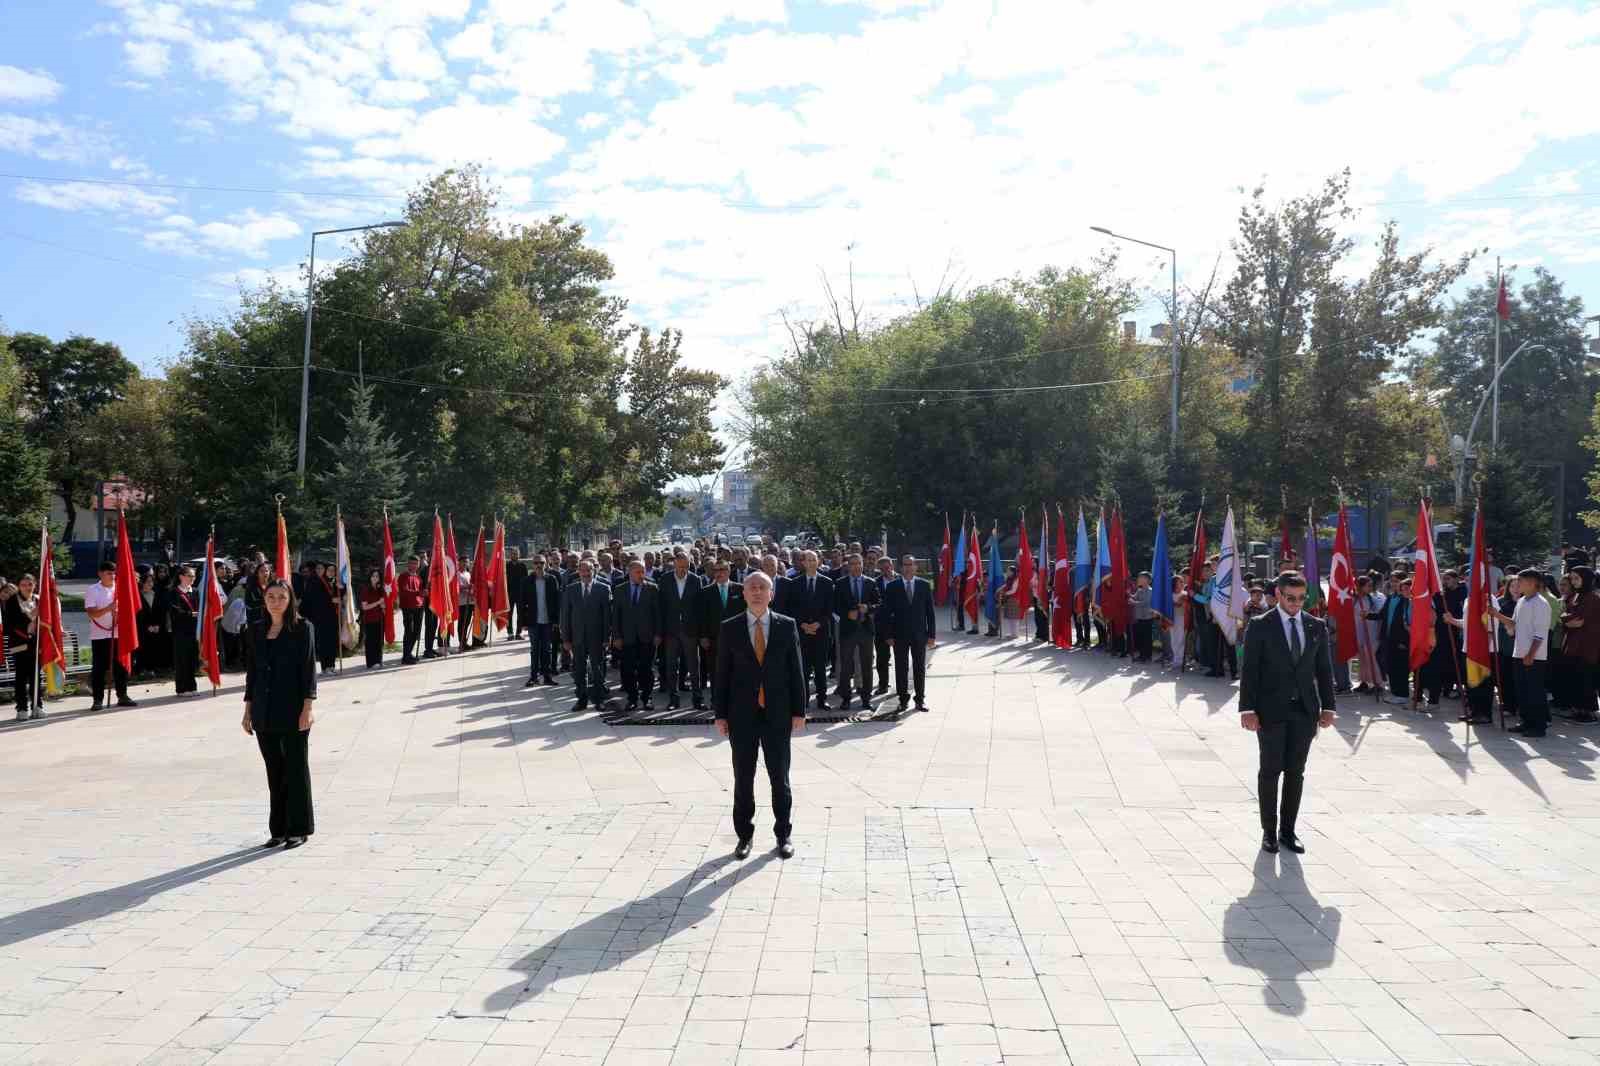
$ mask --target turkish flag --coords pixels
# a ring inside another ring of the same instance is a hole
[[[489,561],[486,555],[486,547],[483,526],[481,520],[473,555],[471,585],[476,606],[472,626],[473,636],[479,640],[484,639],[487,629],[485,619],[491,609],[489,581]]]
[[[1188,577],[1188,586],[1189,596],[1186,607],[1188,628],[1195,632],[1196,619],[1195,614],[1197,608],[1193,597],[1202,590],[1204,582],[1202,574],[1206,559],[1207,545],[1202,510],[1197,511],[1195,532]]]
[[[398,593],[396,563],[389,521],[385,510],[383,532],[383,565],[382,578],[384,593],[384,638],[386,642],[394,642],[396,638],[394,616]]]
[[[200,658],[214,690],[220,685],[221,677],[220,652],[218,638],[218,628],[225,606],[221,588],[215,571],[215,548],[213,535],[208,538],[205,569],[199,588],[201,600],[199,624],[199,644]]]
[[[444,536],[439,516],[435,512],[432,546],[429,569],[428,607],[434,614],[440,628],[448,627],[451,611],[451,598],[449,587],[451,572],[448,568],[444,547]]]
[[[1509,320],[1510,309],[1507,291],[1503,276],[1499,282],[1495,310],[1498,317],[1502,320]]]
[[[458,577],[460,570],[459,556],[454,535],[453,513],[447,515],[447,533],[445,563],[446,584],[449,603],[449,624],[454,624],[459,617],[459,597],[460,593]]]
[[[980,553],[976,518],[974,517],[968,544],[968,558],[965,564],[964,573],[966,584],[964,605],[973,624],[977,622],[980,609],[980,599],[986,587]]]
[[[495,626],[503,632],[508,628],[510,609],[509,593],[506,571],[505,528],[502,522],[497,521],[491,554],[489,569],[489,585]]]
[[[1028,608],[1033,604],[1034,558],[1028,541],[1025,514],[1019,525],[1019,546],[1017,583],[1018,617],[1024,617]]]
[[[37,607],[36,616],[37,628],[36,651],[38,667],[56,664],[66,668],[64,627],[54,570],[53,554],[47,526],[41,525],[41,550],[37,588]]]
[[[1054,608],[1051,618],[1051,634],[1053,643],[1060,648],[1070,647],[1072,643],[1072,603],[1073,599],[1072,578],[1072,567],[1068,558],[1064,516],[1058,506],[1058,519],[1055,542],[1055,557],[1053,580]]]
[[[1416,542],[1416,564],[1412,579],[1409,663],[1412,670],[1418,670],[1428,661],[1435,647],[1434,609],[1433,596],[1443,592],[1436,557],[1427,502],[1424,498],[1419,505]]]
[[[1329,597],[1328,614],[1336,626],[1336,661],[1347,662],[1359,654],[1356,626],[1365,623],[1357,619],[1355,607],[1356,578],[1346,510],[1342,505],[1339,512],[1329,574]]]
[[[126,671],[132,672],[132,654],[141,645],[137,618],[137,614],[141,599],[138,574],[135,569],[130,540],[124,512],[119,510],[118,533],[117,570],[114,587],[115,648],[118,661]]]

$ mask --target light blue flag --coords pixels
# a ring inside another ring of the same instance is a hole
[[[1102,509],[1097,528],[1097,550],[1093,571],[1091,592],[1092,602],[1097,605],[1101,604],[1102,580],[1104,574],[1110,571],[1111,564],[1108,541],[1108,533],[1104,510]]]
[[[998,626],[1000,617],[1000,600],[999,591],[1004,587],[1006,576],[1002,568],[999,547],[999,535],[997,530],[991,533],[988,555],[988,567],[989,571],[986,595],[986,613],[991,623]]]
[[[953,576],[957,579],[961,578],[964,573],[967,560],[967,524],[963,513],[960,535],[954,552],[955,556],[953,564]],[[956,590],[952,586],[951,593],[952,597],[956,596]]]
[[[1151,569],[1153,585],[1151,600],[1152,609],[1167,619],[1172,620],[1174,611],[1171,567],[1169,558],[1167,537],[1163,514],[1158,519],[1158,525],[1155,537],[1154,555]]]
[[[1089,557],[1089,547],[1083,510],[1080,506],[1078,517],[1074,555],[1074,584],[1078,590],[1088,590],[1092,564]]]

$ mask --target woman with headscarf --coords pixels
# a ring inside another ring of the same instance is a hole
[[[1570,695],[1573,700],[1571,720],[1592,723],[1600,719],[1597,714],[1595,674],[1600,658],[1600,591],[1596,587],[1596,574],[1588,565],[1577,565],[1568,571],[1571,590],[1563,601],[1560,625],[1563,631],[1562,659],[1571,669],[1572,686]]]

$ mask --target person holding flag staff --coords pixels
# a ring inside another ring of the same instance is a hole
[[[369,670],[381,667],[384,647],[384,634],[387,599],[380,570],[374,569],[369,574],[368,582],[362,587],[360,597],[360,623],[364,640],[366,667]]]
[[[197,690],[196,675],[199,662],[199,614],[200,602],[194,586],[195,573],[189,565],[181,565],[177,572],[177,586],[169,597],[168,610],[173,649],[175,693],[181,696],[193,695]]]
[[[3,624],[6,648],[12,658],[15,677],[14,690],[17,722],[44,717],[37,705],[36,686],[40,667],[38,662],[40,597],[36,595],[36,583],[33,574],[24,574],[17,581],[14,594],[6,599],[0,613]]]

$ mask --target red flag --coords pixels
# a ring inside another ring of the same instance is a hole
[[[1056,530],[1055,557],[1053,579],[1053,612],[1051,616],[1051,634],[1053,643],[1060,648],[1069,648],[1072,643],[1072,569],[1068,557],[1064,517],[1058,505],[1058,521]]]
[[[53,555],[47,526],[41,526],[41,551],[37,589],[37,665],[41,668],[50,664],[59,664],[63,669],[67,666],[65,655],[66,640],[61,610],[53,568]]]
[[[1480,500],[1475,520],[1471,572],[1469,576],[1469,595],[1464,620],[1466,628],[1466,682],[1469,687],[1476,687],[1492,676],[1493,666],[1490,623],[1487,613],[1492,591],[1489,582],[1489,565],[1486,557],[1484,517]]]
[[[964,570],[966,582],[964,603],[973,625],[978,621],[980,607],[980,598],[983,594],[985,586],[976,519],[974,515],[968,542],[968,557]]]
[[[451,609],[451,596],[449,590],[450,574],[445,549],[444,535],[439,517],[435,511],[432,545],[429,568],[428,606],[434,615],[440,629],[448,628]]]
[[[1341,503],[1330,565],[1328,614],[1333,620],[1337,630],[1336,661],[1347,662],[1359,654],[1356,626],[1365,622],[1358,621],[1355,608],[1356,576],[1353,567],[1353,556],[1346,509]]]
[[[1290,539],[1290,533],[1287,512],[1281,516],[1281,541],[1279,557],[1282,563],[1287,564],[1292,563],[1295,557],[1295,552]]]
[[[138,576],[135,570],[130,540],[124,513],[119,510],[118,527],[117,570],[115,579],[113,616],[115,620],[114,644],[118,661],[126,671],[132,672],[132,654],[140,645],[137,617],[138,606],[141,602]]]
[[[287,537],[285,520],[279,503],[276,522],[276,548],[274,558],[274,564],[275,577],[288,581],[291,576],[289,547]]]
[[[1113,509],[1108,546],[1111,557],[1111,592],[1107,598],[1111,602],[1103,605],[1115,632],[1121,634],[1127,632],[1129,617],[1128,593],[1129,577],[1125,546],[1125,536],[1120,507]]]
[[[1427,661],[1435,648],[1434,613],[1433,596],[1443,591],[1438,569],[1427,503],[1425,498],[1419,505],[1416,544],[1416,563],[1412,579],[1409,665],[1412,670],[1419,670]]]
[[[383,564],[382,577],[384,592],[384,638],[386,642],[394,642],[396,638],[394,619],[398,593],[396,563],[389,521],[385,507],[383,533]]]
[[[490,562],[490,573],[489,577],[493,611],[495,625],[503,632],[508,628],[510,609],[508,585],[506,571],[505,526],[497,520]]]
[[[489,561],[486,555],[486,548],[483,525],[481,518],[472,560],[471,584],[474,600],[476,604],[472,624],[472,634],[481,641],[487,630],[486,616],[491,608],[489,582]]]
[[[1200,592],[1204,584],[1203,569],[1206,560],[1207,542],[1204,526],[1202,509],[1197,512],[1194,539],[1188,575],[1189,597],[1186,608],[1187,618],[1186,624],[1191,632],[1197,632],[1195,614],[1197,609],[1193,596]]]
[[[218,628],[224,609],[222,592],[215,572],[214,535],[208,537],[205,568],[198,590],[200,594],[199,639],[200,658],[214,690],[220,686],[221,676],[220,653],[218,639]]]
[[[449,599],[449,620],[452,625],[459,619],[459,596],[460,592],[458,577],[460,569],[459,556],[454,535],[453,514],[447,514],[446,564],[445,568],[447,591]]]
[[[1017,608],[1019,617],[1024,617],[1033,600],[1034,560],[1027,537],[1025,511],[1019,523],[1019,542],[1017,584]]]
[[[1503,275],[1499,281],[1495,311],[1500,320],[1509,320],[1510,310],[1508,296]]]
[[[937,583],[935,593],[936,603],[940,606],[947,604],[950,593],[950,578],[953,565],[953,551],[947,513],[946,513],[943,545],[939,553]]]

